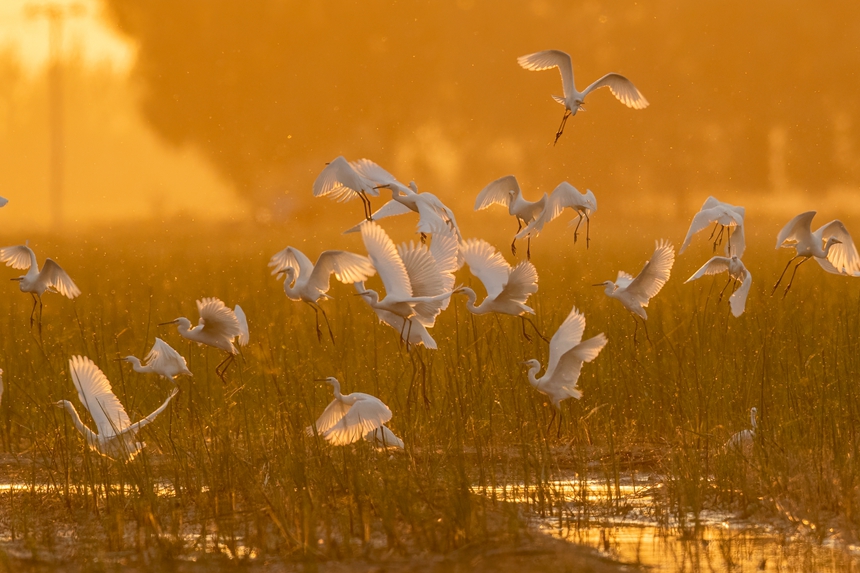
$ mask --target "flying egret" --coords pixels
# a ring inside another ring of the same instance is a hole
[[[705,275],[712,275],[727,271],[730,278],[720,293],[720,300],[729,284],[734,283],[733,291],[729,299],[732,314],[737,317],[743,314],[752,279],[751,275],[737,254],[730,257],[714,256],[692,275],[685,283],[698,279]],[[742,283],[740,288],[735,289],[738,283]]]
[[[533,222],[544,210],[548,197],[546,193],[537,201],[529,201],[524,199],[519,185],[514,175],[509,175],[500,178],[490,183],[480,191],[476,199],[474,211],[482,210],[494,204],[506,206],[510,214],[516,218],[518,223],[518,230],[511,244],[512,254],[516,255],[516,241],[522,228]],[[527,250],[527,258],[530,258],[530,237],[528,237]]]
[[[808,211],[793,218],[780,232],[777,238],[776,248],[795,248],[796,254],[788,262],[773,288],[772,297],[793,260],[802,258],[795,266],[783,296],[787,295],[799,266],[811,258],[815,259],[824,270],[830,273],[851,276],[860,276],[860,256],[849,233],[841,221],[834,220],[811,232],[811,223],[816,211]]]
[[[528,261],[522,261],[517,266],[512,268],[498,251],[484,240],[472,238],[465,241],[462,246],[461,253],[472,274],[480,280],[487,292],[487,296],[479,305],[475,306],[477,296],[473,288],[461,287],[455,291],[467,295],[467,309],[474,314],[484,314],[493,312],[521,317],[523,322],[523,332],[527,339],[529,338],[525,331],[526,314],[534,314],[534,310],[526,305],[528,297],[538,291],[538,274],[533,264]],[[532,326],[538,330],[532,321]]]
[[[715,251],[725,235],[726,240],[725,247],[726,256],[736,255],[742,258],[745,248],[745,239],[744,228],[745,208],[722,202],[709,195],[698,213],[694,217],[683,243],[678,251],[680,255],[690,244],[693,235],[708,227],[711,223],[715,224],[709,239],[714,238],[713,249]]]
[[[377,291],[368,290],[360,295],[372,308],[389,311],[403,319],[413,318],[426,327],[431,327],[435,322],[436,317],[448,304],[452,291],[454,273],[457,269],[458,243],[452,232],[445,227],[434,229],[433,239],[429,248],[422,244],[409,243],[396,247],[381,227],[374,222],[368,221],[361,225],[362,237],[371,260],[385,286],[385,298],[380,300]],[[411,338],[407,333],[406,340]]]
[[[561,74],[563,89],[563,97],[552,95],[553,99],[560,104],[565,106],[565,112],[554,141],[554,145],[562,134],[567,120],[571,115],[575,115],[580,110],[584,110],[583,106],[585,97],[593,90],[603,87],[608,87],[613,95],[622,103],[628,107],[635,109],[644,109],[650,104],[629,79],[617,73],[610,73],[605,75],[591,84],[582,92],[577,91],[574,84],[574,77],[571,59],[567,53],[557,50],[546,50],[518,57],[517,61],[523,68],[533,71],[540,71],[557,67]]]
[[[414,181],[410,182],[408,186],[401,183],[391,174],[374,162],[367,159],[361,159],[353,163],[356,170],[364,177],[373,182],[376,188],[387,188],[391,191],[392,199],[371,215],[371,220],[377,220],[383,218],[414,212],[419,215],[418,231],[424,236],[433,232],[433,228],[437,228],[446,225],[454,232],[457,238],[461,238],[460,232],[453,211],[444,204],[436,195],[426,192],[419,192]],[[344,234],[360,231],[360,224],[345,231]]]
[[[595,359],[608,341],[603,332],[582,342],[586,322],[584,316],[574,306],[570,313],[552,337],[549,348],[549,358],[546,370],[541,378],[535,378],[541,367],[540,362],[533,358],[522,363],[529,367],[528,374],[529,381],[534,388],[550,397],[555,408],[560,410],[561,401],[568,398],[581,399],[581,393],[576,385],[584,362],[590,362]]]
[[[146,365],[142,365],[140,360],[133,356],[127,356],[118,360],[131,363],[133,367],[134,371],[141,373],[155,373],[169,380],[174,381],[176,377],[181,375],[194,376],[189,370],[185,359],[174,349],[161,339],[156,337],[155,342],[152,348],[145,358]]]
[[[425,326],[413,318],[406,319],[390,311],[376,307],[370,303],[375,299],[366,288],[362,282],[355,283],[356,294],[362,298],[375,312],[380,322],[385,323],[400,333],[400,340],[409,347],[423,344],[426,348],[434,350],[437,349],[437,345]]]
[[[385,425],[381,425],[381,426],[369,432],[364,436],[364,440],[369,442],[375,447],[379,449],[404,449],[404,442],[397,436]]]
[[[577,240],[579,228],[584,218],[586,222],[586,249],[590,242],[590,215],[597,211],[596,197],[590,189],[583,194],[567,182],[562,182],[553,190],[540,214],[520,232],[516,235],[516,239],[536,237],[542,230],[544,226],[559,216],[565,208],[572,208],[578,215],[577,223],[574,232],[574,244]],[[569,225],[573,226],[573,220]]]
[[[347,395],[342,395],[339,381],[332,376],[316,381],[329,383],[333,388],[335,398],[325,409],[313,426],[307,427],[306,432],[310,437],[316,433],[323,436],[329,443],[336,446],[351,444],[361,439],[390,420],[392,416],[390,409],[379,399],[369,394],[355,392]]]
[[[736,433],[728,440],[725,446],[727,450],[743,451],[751,447],[755,437],[757,426],[756,418],[757,414],[757,409],[753,406],[750,410],[750,428]]]
[[[27,273],[23,276],[10,279],[19,282],[19,287],[22,292],[29,292],[33,298],[34,303],[30,318],[30,325],[33,326],[35,310],[38,303],[40,311],[39,316],[39,328],[41,332],[42,308],[42,295],[46,292],[57,292],[68,298],[73,299],[81,294],[80,290],[62,268],[50,258],[46,259],[43,268],[39,271],[35,253],[26,245],[12,246],[0,249],[0,262],[5,262],[7,266],[22,270],[27,269]]]
[[[84,425],[71,402],[64,400],[54,403],[59,407],[63,407],[70,414],[73,424],[84,437],[89,447],[101,455],[113,459],[132,460],[146,444],[136,441],[136,433],[145,426],[151,423],[167,406],[179,390],[175,388],[161,406],[149,415],[135,423],[131,423],[130,419],[122,405],[113,392],[109,381],[100,369],[88,358],[81,356],[73,356],[69,362],[72,380],[77,390],[79,399],[89,413],[96,425],[98,435]]]
[[[237,305],[235,310],[231,310],[218,298],[210,297],[195,301],[197,306],[200,317],[198,325],[192,328],[190,320],[184,316],[158,325],[177,324],[177,328],[180,335],[201,345],[207,345],[225,351],[228,355],[215,369],[217,375],[225,382],[224,374],[239,351],[234,344],[234,338],[241,345],[246,345],[249,338],[247,324],[241,308]]]
[[[647,321],[647,315],[644,309],[652,298],[658,293],[669,278],[675,255],[673,246],[665,240],[656,241],[656,249],[639,274],[634,277],[623,271],[619,271],[616,282],[606,281],[593,286],[605,286],[605,294],[612,298],[616,299],[631,312]]]
[[[376,197],[380,194],[372,182],[357,172],[355,168],[356,164],[348,161],[343,156],[339,156],[326,165],[313,183],[313,193],[314,197],[330,196],[339,202],[348,201],[357,197],[361,199],[363,204],[366,218],[371,220],[371,204],[368,195]]]
[[[346,284],[363,281],[377,273],[371,262],[366,256],[338,250],[325,251],[320,254],[315,265],[300,251],[291,246],[273,255],[268,266],[273,268],[271,275],[285,275],[284,290],[289,300],[306,302],[315,312],[317,338],[321,341],[322,335],[318,317],[322,311],[332,342],[334,337],[325,311],[319,305],[319,299],[332,298],[327,293],[330,287],[330,277],[333,273],[336,279]]]

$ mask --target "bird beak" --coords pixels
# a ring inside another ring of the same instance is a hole
[[[175,324],[178,322],[178,319],[175,320],[162,323],[160,323],[156,326],[162,326],[166,325]]]
[[[369,294],[368,291],[364,291],[364,292],[353,293],[353,296],[361,296]]]
[[[329,380],[326,378],[322,378],[324,379],[314,379],[314,381],[319,382],[326,382]]]
[[[592,286],[596,287],[600,287],[605,285],[602,283],[598,283],[600,284],[593,284]]]
[[[17,278],[12,278],[9,280],[14,281],[22,281],[23,279],[23,277],[15,277]]]

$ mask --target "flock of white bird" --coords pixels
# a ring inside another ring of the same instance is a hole
[[[526,200],[513,174],[493,181],[478,193],[474,208],[479,211],[495,204],[504,205],[519,224],[510,249],[516,255],[516,240],[527,239],[527,258],[512,266],[493,246],[481,239],[463,237],[452,210],[433,194],[419,191],[414,181],[406,185],[368,158],[350,162],[339,156],[326,165],[313,184],[313,195],[343,202],[358,198],[363,202],[365,220],[344,232],[360,232],[367,255],[337,250],[322,251],[315,263],[292,245],[270,257],[271,274],[284,278],[283,288],[288,299],[307,303],[315,312],[317,337],[322,340],[321,313],[333,342],[334,338],[329,320],[320,302],[328,298],[331,276],[352,286],[383,323],[395,329],[407,350],[416,345],[438,348],[429,332],[455,293],[466,296],[468,310],[474,314],[495,313],[521,317],[524,337],[533,309],[526,305],[530,296],[538,291],[538,272],[530,260],[530,241],[569,207],[575,214],[574,243],[585,220],[586,249],[590,240],[590,221],[598,206],[593,192],[582,193],[565,181],[536,201]],[[66,409],[89,446],[101,455],[129,461],[143,448],[135,434],[162,413],[179,390],[177,386],[157,410],[133,424],[102,371],[88,358],[74,355],[69,361],[71,377],[80,400],[97,426],[97,434],[83,423],[71,402],[64,400],[55,404]],[[728,271],[729,279],[719,297],[733,284],[729,305],[734,317],[743,314],[753,278],[741,260],[745,250],[744,209],[709,197],[694,218],[679,252],[686,250],[695,234],[713,225],[713,246],[724,245],[725,256],[714,256],[685,282]],[[582,365],[595,359],[608,341],[603,333],[584,340],[585,316],[574,307],[549,341],[549,360],[542,376],[537,377],[542,367],[537,359],[526,360],[528,382],[560,409],[561,400],[582,397],[577,385]],[[403,442],[385,426],[393,414],[380,399],[365,393],[342,394],[337,378],[321,379],[333,387],[334,399],[307,432],[321,436],[334,445],[345,445],[364,439],[381,448],[403,448]],[[798,259],[784,292],[789,290],[799,265],[814,258],[826,272],[855,277],[860,276],[860,257],[848,232],[838,219],[812,231],[813,210],[793,218],[778,234],[777,247],[792,247],[796,250],[771,292],[775,292],[792,262]],[[185,316],[163,324],[174,324],[183,338],[224,351],[225,359],[214,369],[222,381],[240,346],[249,344],[248,322],[239,304],[232,309],[216,298],[197,300],[199,319],[196,327]],[[585,97],[596,88],[608,87],[617,99],[632,109],[644,109],[649,103],[628,79],[616,73],[607,74],[580,92],[575,89],[570,56],[553,49],[520,57],[517,62],[528,71],[560,68],[564,97],[552,96],[566,109],[553,144],[558,140],[569,117],[582,110]],[[675,256],[674,246],[662,239],[637,276],[619,270],[617,279],[597,284],[633,314],[637,326],[648,319],[645,309],[669,279]],[[39,306],[38,324],[41,333],[42,295],[52,291],[73,299],[82,293],[65,271],[49,258],[40,271],[35,254],[27,244],[0,249],[0,261],[27,274],[16,278],[21,291],[32,294],[31,329]],[[176,376],[192,376],[182,355],[158,337],[143,362],[132,356],[122,358],[138,372],[157,374],[175,382]],[[396,245],[377,222],[388,217],[416,213],[421,241]],[[471,288],[456,285],[456,274],[465,264],[483,285],[487,296],[476,306],[478,294]],[[747,443],[754,433],[756,408],[751,409],[752,428],[736,434],[729,443]],[[371,200],[385,188],[392,198],[374,213]],[[384,296],[365,286],[365,281],[377,273],[385,289]],[[0,398],[3,390],[0,370]]]

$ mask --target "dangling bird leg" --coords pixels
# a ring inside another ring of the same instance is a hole
[[[725,226],[720,226],[720,230],[715,239],[713,243],[713,252],[715,252],[718,245],[721,244],[722,238],[725,230]]]
[[[801,261],[796,264],[792,273],[791,277],[787,286],[784,292],[783,299],[786,296],[792,284],[797,270],[800,265],[807,261],[813,257],[804,257]]]
[[[421,242],[422,244],[426,244],[426,241],[427,237],[426,233],[422,232],[420,235]]]
[[[567,120],[571,114],[571,111],[566,109],[565,113],[559,127],[554,140],[553,146],[555,146],[558,140],[563,133],[565,125]]]
[[[790,259],[787,263],[782,273],[779,278],[776,282],[773,288],[771,295],[772,297],[780,283],[792,262],[793,261],[798,258],[799,255],[796,255]]]
[[[722,299],[725,291],[728,287],[733,281],[734,280],[731,276],[726,284],[720,292],[720,293],[718,300],[718,304]]]
[[[217,366],[215,370],[216,374],[222,381],[222,383],[226,384],[226,380],[225,375],[227,370],[232,363],[234,359],[234,354],[228,354],[228,356]]]
[[[530,323],[533,328],[540,338],[545,342],[549,342],[549,339],[541,333],[535,323],[529,318],[521,314],[521,318],[523,321],[523,332],[525,335],[525,322]],[[532,340],[531,339],[527,337],[528,340]]]
[[[561,410],[559,406],[558,417],[557,438],[558,439],[560,439],[561,435],[562,423],[562,419],[563,415]]]
[[[366,220],[372,221],[372,211],[371,204],[369,199],[364,191],[359,191],[358,194],[362,201],[365,212],[365,216]]]
[[[532,338],[527,334],[526,329],[526,324],[525,317],[521,316],[522,320],[521,322],[522,328],[522,333],[524,337],[528,342],[532,342]]]
[[[335,342],[329,320],[327,317],[327,315],[322,307],[318,307],[323,316],[327,326],[328,331],[330,335],[330,337],[333,343]]]
[[[714,238],[716,231],[719,225],[719,223],[715,223],[715,224],[714,228],[713,228],[708,240],[710,240]]]
[[[574,243],[576,243],[578,238],[578,230],[580,227],[583,220],[583,215],[581,211],[579,214],[579,218],[576,226],[574,230]]]
[[[552,409],[552,415],[548,425],[547,424],[546,433],[548,434],[551,428],[552,424],[556,417],[557,413],[556,409],[554,406]]]
[[[511,249],[512,255],[516,256],[516,237],[522,229],[523,225],[522,224],[522,220],[518,217],[517,216],[518,228],[518,229],[513,240],[511,244]]]
[[[33,309],[31,310],[30,321],[31,330],[34,324],[34,316],[36,308],[38,303],[38,299],[34,293],[30,293],[34,301]]]
[[[38,298],[39,307],[38,328],[39,335],[41,339],[42,329],[43,307],[43,303],[40,296]]]
[[[586,220],[586,247],[588,250],[590,243],[590,218],[587,212],[586,212],[585,216]]]
[[[317,306],[311,303],[308,303],[313,309],[315,313],[315,325],[318,342],[321,342],[322,333],[321,328],[319,322],[319,312]]]
[[[530,242],[531,238],[530,234],[527,238],[527,260],[530,260]]]
[[[647,327],[647,323],[645,319],[641,319],[643,320],[643,327],[645,331],[646,337],[649,343],[652,347],[652,349],[654,345],[650,337]]]

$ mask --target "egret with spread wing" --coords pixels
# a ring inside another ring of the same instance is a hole
[[[745,248],[745,239],[744,228],[745,208],[722,202],[709,195],[698,213],[694,217],[683,243],[679,250],[679,254],[684,252],[691,242],[693,235],[699,232],[714,222],[714,227],[709,238],[714,238],[713,246],[714,252],[725,236],[725,254],[729,256],[736,255],[742,258]]]
[[[325,409],[313,426],[306,428],[307,434],[311,436],[315,433],[321,435],[330,443],[335,446],[351,444],[363,438],[390,420],[392,416],[390,409],[379,399],[371,395],[357,392],[345,395],[341,393],[339,381],[332,376],[318,381],[326,382],[333,387],[334,399]]]
[[[573,210],[579,215],[574,233],[574,244],[577,240],[579,229],[584,217],[586,224],[586,249],[590,242],[590,215],[597,211],[596,197],[590,189],[585,193],[580,192],[567,182],[562,182],[551,193],[543,209],[537,217],[516,235],[517,239],[536,237],[543,229],[545,225],[558,217],[566,207]],[[569,225],[573,224],[572,220]]]
[[[720,302],[728,285],[734,283],[732,293],[729,299],[732,314],[737,317],[744,313],[746,300],[748,296],[752,279],[751,275],[739,257],[735,255],[730,257],[714,256],[689,278],[685,283],[698,279],[706,275],[712,275],[727,271],[730,278],[720,293]]]
[[[193,376],[187,366],[186,360],[174,349],[160,338],[156,337],[155,342],[152,348],[145,358],[146,363],[142,365],[140,360],[133,356],[128,356],[118,359],[132,364],[134,371],[141,373],[155,373],[169,380],[174,381],[176,377],[182,375]]]
[[[510,215],[515,217],[518,223],[518,230],[511,244],[512,254],[516,255],[516,241],[524,226],[528,226],[544,211],[548,198],[546,193],[537,201],[529,201],[524,199],[519,185],[514,175],[509,175],[500,178],[488,184],[477,196],[474,211],[482,210],[494,204],[498,204],[507,207]],[[527,244],[527,258],[530,258],[530,235]]]
[[[371,204],[368,196],[378,196],[379,192],[372,183],[355,170],[355,163],[349,162],[342,156],[338,156],[325,167],[315,180],[313,186],[313,193],[314,197],[330,196],[339,202],[348,201],[357,197],[361,199],[363,204],[366,218],[371,220]]]

